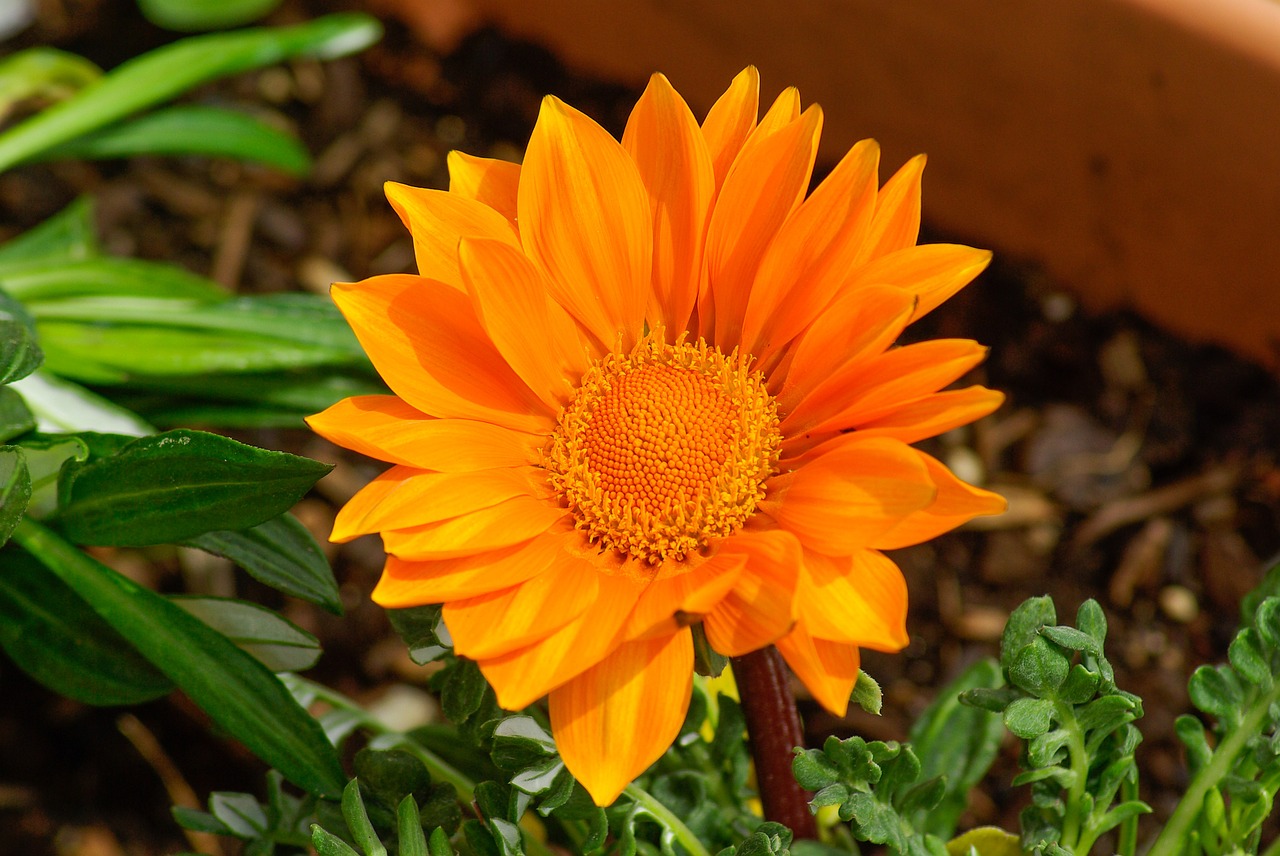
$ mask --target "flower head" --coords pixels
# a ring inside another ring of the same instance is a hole
[[[892,651],[905,646],[906,589],[900,570],[880,551],[915,544],[1005,506],[1002,498],[959,481],[943,464],[908,445],[989,414],[1003,397],[983,387],[941,391],[982,360],[985,349],[965,339],[892,346],[906,326],[967,284],[988,263],[989,253],[955,245],[916,245],[922,158],[913,159],[879,188],[877,144],[860,141],[806,199],[823,116],[787,89],[758,121],[758,74],[747,68],[700,124],[663,76],[653,76],[618,142],[590,119],[552,97],[545,99],[522,165],[452,153],[448,192],[388,184],[387,195],[413,236],[419,272],[335,285],[332,294],[394,395],[349,398],[308,421],[318,434],[394,465],[355,496],[337,517],[334,541],[380,531],[389,557],[373,598],[388,608],[440,603],[458,654],[476,660],[506,709],[519,709],[548,694],[553,732],[566,765],[603,805],[667,748],[684,720],[694,661],[690,625],[701,622],[714,649],[733,657],[774,643],[821,704],[843,715],[858,671],[860,647]]]

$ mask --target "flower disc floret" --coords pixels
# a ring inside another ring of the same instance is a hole
[[[765,495],[764,483],[775,470],[781,437],[776,403],[765,389],[762,375],[749,369],[749,359],[735,351],[727,355],[703,342],[669,344],[650,334],[629,354],[610,353],[590,367],[572,401],[563,409],[545,455],[551,483],[574,514],[577,525],[594,544],[649,563],[682,558],[741,528]]]

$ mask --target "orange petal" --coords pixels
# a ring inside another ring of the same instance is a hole
[[[782,411],[789,413],[816,388],[829,381],[836,373],[856,371],[858,366],[882,354],[899,336],[911,320],[915,305],[913,296],[899,289],[888,287],[869,287],[854,293],[843,294],[819,316],[790,348],[791,359],[780,384],[776,379],[780,372],[770,379]]]
[[[546,499],[518,496],[479,510],[445,520],[405,529],[383,531],[385,551],[401,558],[416,560],[443,559],[476,554],[521,543],[547,531],[557,522],[565,518],[569,512]]]
[[[556,561],[541,573],[511,588],[477,597],[446,602],[442,613],[457,654],[477,660],[500,656],[549,636],[579,616],[591,606],[597,595],[599,573],[588,561]]]
[[[927,244],[906,248],[880,257],[860,268],[850,268],[855,272],[849,280],[840,286],[841,290],[855,291],[869,285],[890,285],[901,288],[919,298],[914,319],[922,317],[959,291],[985,269],[992,257],[991,252],[962,245],[944,244]]]
[[[758,531],[743,530],[728,538],[721,550],[732,548],[746,557],[746,563],[733,588],[703,620],[709,642],[715,650],[727,656],[738,656],[768,645],[789,632],[796,619],[795,593],[802,556],[801,543],[790,533],[777,529]]]
[[[702,256],[706,227],[715,188],[715,179],[706,141],[686,103],[661,74],[654,74],[631,114],[621,143],[634,160],[649,195],[653,226],[653,296],[649,319],[651,326],[664,326],[669,340],[685,330],[702,282]]]
[[[498,657],[479,661],[481,670],[495,690],[500,705],[507,710],[520,710],[602,661],[624,641],[624,627],[647,581],[631,575],[601,572],[598,579],[598,592],[592,608],[553,634],[526,647]]]
[[[855,646],[812,637],[801,623],[787,636],[777,642],[777,647],[793,671],[811,692],[816,700],[836,716],[843,717],[846,713],[853,688],[856,683],[860,664],[859,651]]]
[[[463,237],[485,237],[517,245],[518,238],[512,224],[502,215],[483,203],[441,190],[419,188],[388,181],[384,186],[387,198],[412,236],[418,269],[421,276],[438,280],[461,290],[457,257],[458,240]]]
[[[530,466],[455,473],[436,473],[397,465],[383,473],[359,491],[338,513],[330,540],[341,543],[366,534],[395,529],[406,529],[445,520],[488,508],[513,497],[524,496],[550,501],[554,493],[548,484],[544,469]]]
[[[890,350],[873,359],[848,364],[835,372],[798,403],[782,422],[783,433],[789,435],[836,431],[889,414],[908,403],[937,391],[961,377],[985,358],[986,348],[970,340],[936,339],[913,344]]]
[[[558,750],[568,770],[582,783],[598,806],[610,805],[630,782],[666,752],[678,734],[686,714],[692,689],[693,652],[691,632],[687,628],[669,636],[625,643],[603,661],[550,694],[550,719]]]
[[[787,343],[816,318],[835,295],[834,286],[849,269],[860,250],[874,211],[879,145],[873,140],[863,140],[854,146],[827,177],[784,224],[761,260],[751,291],[743,324],[743,347],[761,359]]]
[[[767,498],[757,507],[799,538],[807,548],[830,555],[846,555],[864,547],[894,528],[908,515],[930,506],[937,493],[923,461],[913,449],[899,442],[882,438],[862,439],[851,433],[840,438],[842,442],[811,460],[795,472],[773,477],[766,485]]]
[[[551,96],[545,97],[521,170],[518,202],[520,237],[527,255],[547,273],[554,299],[596,336],[603,348],[612,350],[621,335],[623,349],[628,350],[640,336],[651,286],[652,222],[648,196],[634,162],[613,138],[588,117]]]
[[[447,158],[448,170],[450,178],[449,193],[458,196],[480,202],[500,213],[516,228],[517,206],[517,193],[521,165],[509,161],[473,156],[457,150],[449,152]]]
[[[724,94],[714,103],[702,124],[702,131],[712,160],[716,192],[722,186],[732,164],[746,140],[756,126],[759,107],[759,73],[755,67],[749,66],[736,76]]]
[[[567,522],[531,539],[503,549],[450,559],[434,561],[411,561],[388,555],[383,574],[372,595],[374,602],[384,607],[395,608],[445,602],[457,598],[473,597],[505,589],[530,579],[562,558],[566,539],[579,537]]]
[[[906,163],[885,184],[878,194],[874,218],[859,263],[864,263],[915,244],[918,238],[921,212],[920,194],[922,173],[927,159],[924,155],[918,155]]]
[[[781,226],[802,199],[808,187],[822,123],[822,111],[815,106],[779,130],[766,134],[763,123],[747,142],[720,190],[708,229],[706,261],[714,313],[715,342],[724,349],[737,343],[749,292],[761,258]],[[703,333],[708,332],[707,322],[703,320]]]
[[[509,367],[480,326],[466,294],[440,282],[407,275],[385,275],[358,282],[333,284],[331,293],[375,367],[394,392],[417,409],[432,416],[477,419],[512,429],[549,434],[554,414]]]
[[[801,104],[799,90],[795,87],[786,87],[778,96],[766,112],[753,132],[753,136],[762,137],[775,133],[795,121],[800,115],[800,108]]]
[[[957,527],[978,516],[1001,514],[1007,507],[1007,500],[998,494],[975,487],[960,480],[943,464],[925,453],[912,450],[925,464],[930,479],[937,488],[937,498],[929,507],[906,516],[897,526],[871,540],[870,545],[878,549],[895,549],[920,543]]]
[[[810,633],[817,637],[881,651],[897,652],[909,642],[905,624],[907,613],[907,589],[905,579],[897,565],[881,553],[871,550],[858,550],[850,556],[830,557],[806,550],[798,602],[800,619]]]
[[[640,597],[629,623],[627,637],[632,639],[655,635],[666,635],[701,618],[718,604],[736,583],[746,562],[746,553],[727,553],[723,550],[705,561],[690,560],[664,563],[655,577]]]
[[[995,411],[1004,402],[1004,393],[979,386],[972,386],[967,388],[934,393],[911,402],[882,417],[857,424],[856,429],[862,437],[880,436],[889,437],[911,444],[926,438],[936,436],[959,426],[971,423]]]
[[[437,419],[425,415],[397,397],[388,395],[368,395],[345,398],[321,413],[306,418],[307,425],[318,434],[336,444],[376,459],[417,468],[448,472],[461,472],[538,463],[545,436],[528,434],[488,423],[461,419]]]
[[[459,247],[462,276],[477,316],[489,337],[506,361],[545,404],[556,412],[573,397],[584,373],[590,365],[591,356],[574,320],[549,297],[547,284],[539,271],[518,249],[499,242],[463,238]]]

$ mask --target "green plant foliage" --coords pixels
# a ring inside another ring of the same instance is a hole
[[[57,693],[91,705],[124,705],[147,701],[169,693],[175,685],[142,656],[68,586],[22,550],[10,548],[0,552],[0,645],[17,666]]]
[[[1107,624],[1100,606],[1091,599],[1080,606],[1075,627],[1056,624],[1056,611],[1049,597],[1028,599],[1010,616],[1002,640],[1000,660],[1007,687],[974,689],[962,693],[961,700],[979,709],[1001,713],[1006,727],[1025,742],[1021,760],[1023,771],[1012,783],[1031,787],[1031,804],[1022,812],[1022,845],[1029,853],[1082,854],[1090,852],[1099,837],[1126,823],[1125,838],[1132,838],[1135,817],[1151,809],[1137,799],[1137,768],[1132,754],[1142,737],[1132,723],[1142,716],[1141,700],[1115,687],[1113,671],[1103,652]]]
[[[298,797],[286,793],[283,788],[283,777],[274,769],[267,774],[267,801],[261,804],[250,794],[227,792],[215,792],[208,798],[208,812],[174,806],[172,813],[177,823],[184,829],[230,837],[244,842],[244,856],[286,856],[308,853],[310,843],[309,826],[315,810],[316,798],[309,794]]]
[[[137,584],[78,550],[55,533],[31,521],[23,520],[15,530],[14,540],[79,597],[153,665],[179,687],[218,724],[295,783],[314,794],[337,794],[345,781],[337,755],[318,724],[297,703],[272,673],[218,632],[163,597]]]
[[[365,749],[356,756],[357,775],[344,789],[340,806],[325,803],[318,815],[319,822],[312,826],[312,844],[321,856],[430,856],[453,856],[455,851],[449,837],[460,827],[461,815],[453,787],[445,783],[433,783],[425,767],[408,753],[397,751],[383,752]]]
[[[4,443],[36,428],[36,418],[21,396],[7,386],[0,386],[0,443]]]
[[[147,19],[158,26],[179,31],[204,31],[239,26],[258,20],[268,14],[280,4],[280,0],[138,0],[139,9]]]
[[[23,451],[20,447],[10,446],[0,446],[0,547],[7,542],[13,530],[26,512],[32,494],[31,479]]]
[[[165,543],[190,538],[209,532],[253,527],[286,511],[306,493],[314,482],[332,468],[328,465],[284,453],[257,449],[218,435],[182,429],[136,440],[109,456],[63,468],[59,481],[59,526],[73,540],[81,544],[132,545]]]
[[[170,596],[171,601],[222,634],[273,672],[305,671],[315,665],[321,654],[319,642],[315,637],[276,613],[259,605],[234,599],[198,596]]]
[[[51,103],[66,99],[85,86],[99,79],[102,72],[96,65],[80,56],[48,47],[34,47],[14,53],[0,60],[0,120],[6,120],[19,105],[25,102],[40,102]]]
[[[231,560],[259,581],[284,593],[318,605],[336,615],[342,614],[337,584],[322,549],[308,530],[291,514],[287,513],[247,529],[211,531],[187,540],[184,544]]]
[[[1258,852],[1264,822],[1270,817],[1280,785],[1280,668],[1280,598],[1274,594],[1280,581],[1280,565],[1272,569],[1254,594],[1244,600],[1250,608],[1229,648],[1229,663],[1198,668],[1187,685],[1191,702],[1214,721],[1211,730],[1196,716],[1183,715],[1176,721],[1176,732],[1185,747],[1192,778],[1179,805],[1149,851],[1154,856]]]
[[[45,151],[161,103],[205,82],[280,62],[296,55],[330,59],[361,50],[378,39],[382,30],[375,20],[365,15],[350,13],[329,16],[291,27],[250,29],[188,38],[133,59],[79,89],[75,94],[0,134],[0,172],[39,156]]]
[[[0,291],[0,384],[7,384],[31,374],[43,362],[43,353],[36,341],[34,322],[21,304]]]

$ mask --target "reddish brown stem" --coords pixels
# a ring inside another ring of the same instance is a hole
[[[765,818],[789,826],[796,839],[817,840],[816,822],[808,806],[810,794],[799,787],[792,773],[792,760],[795,747],[803,745],[803,732],[794,699],[790,691],[787,671],[781,655],[774,646],[768,647],[731,660],[738,687],[745,716]]]

